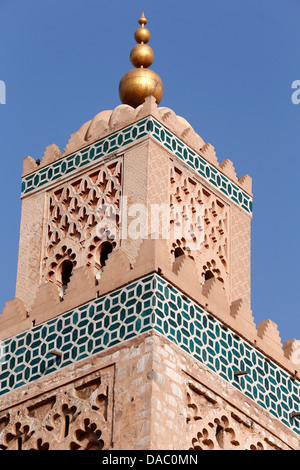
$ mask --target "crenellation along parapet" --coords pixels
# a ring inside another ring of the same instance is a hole
[[[54,144],[48,146],[41,160],[36,160],[29,156],[25,157],[23,161],[23,177],[58,160],[78,151],[95,142],[113,133],[150,115],[151,115],[193,150],[218,169],[249,194],[252,195],[251,176],[245,175],[238,177],[231,161],[227,158],[219,164],[214,147],[209,143],[205,143],[203,139],[195,132],[190,123],[170,109],[165,107],[158,107],[154,97],[151,96],[146,98],[144,103],[135,109],[128,105],[123,104],[118,106],[113,110],[106,110],[99,113],[91,120],[83,124],[80,129],[72,134],[63,152]]]
[[[86,266],[75,268],[63,300],[61,301],[58,288],[54,283],[49,281],[40,285],[31,310],[27,312],[21,300],[16,298],[7,302],[0,319],[0,341],[4,340],[80,306],[126,285],[151,273],[157,273],[182,292],[182,295],[188,297],[223,324],[291,374],[293,378],[300,380],[300,374],[294,360],[297,352],[300,360],[299,341],[291,339],[282,344],[277,325],[269,319],[262,321],[256,326],[253,319],[252,312],[242,298],[229,301],[223,284],[215,277],[205,280],[198,275],[194,259],[186,255],[182,255],[174,259],[169,250],[165,240],[149,239],[142,241],[136,261],[132,264],[124,250],[120,247],[115,249],[109,256],[102,272],[100,279],[96,280],[92,270]]]

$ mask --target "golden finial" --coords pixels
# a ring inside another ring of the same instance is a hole
[[[144,15],[144,13],[143,11],[141,18],[139,19],[139,23],[141,26],[141,27],[137,29],[134,36],[137,43],[140,43],[145,44],[149,42],[150,38],[150,31],[144,26],[147,24],[147,20]]]
[[[130,55],[131,62],[136,68],[126,73],[122,78],[119,85],[119,90],[120,98],[123,104],[127,104],[135,108],[143,103],[146,97],[150,96],[154,96],[158,104],[160,103],[163,93],[163,86],[160,77],[154,72],[148,69],[154,61],[154,54],[152,48],[147,44],[150,39],[150,31],[144,26],[148,23],[143,11],[141,18],[138,21],[141,26],[136,31],[134,36],[137,43],[137,45],[132,48]]]
[[[141,17],[138,22],[141,26],[143,26],[147,24],[147,20],[144,15],[144,13],[143,11]]]

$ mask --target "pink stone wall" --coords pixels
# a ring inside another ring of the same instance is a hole
[[[0,449],[80,450],[145,450],[150,449],[155,450],[283,450],[300,449],[299,437],[240,392],[157,333],[152,332],[141,336],[48,376],[3,397],[0,404]]]
[[[36,295],[41,277],[42,248],[44,243],[44,225],[45,209],[46,193],[42,191],[23,200],[22,205],[22,210],[20,231],[19,252],[17,276],[16,289],[16,297],[23,301],[28,310],[30,308]]]

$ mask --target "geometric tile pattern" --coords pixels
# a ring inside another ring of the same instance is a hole
[[[153,278],[149,277],[132,284],[126,288],[117,291],[72,310],[7,340],[2,342],[2,349],[6,352],[0,359],[0,395],[38,379],[48,374],[110,347],[151,329],[151,322],[153,294]],[[51,351],[60,351],[63,356],[54,356]]]
[[[30,174],[22,179],[22,196],[49,183],[53,182],[64,176],[70,176],[79,169],[92,164],[98,160],[130,144],[143,137],[148,135],[147,124],[147,120],[145,119],[132,125],[106,137],[68,156],[58,160],[53,163]]]
[[[219,321],[181,293],[164,280],[157,280],[156,321],[154,328],[170,340],[227,381],[279,419],[285,424],[300,434],[300,418],[291,418],[291,412],[300,411],[300,383],[291,379],[289,374],[279,367],[251,345],[224,326]],[[247,375],[239,376],[234,375],[235,371],[247,371]]]
[[[26,176],[22,180],[22,196],[55,181],[59,178],[67,175],[71,176],[78,169],[92,164],[111,153],[118,151],[128,145],[146,136],[152,136],[162,145],[169,150],[212,185],[237,204],[248,213],[252,215],[252,198],[245,192],[188,146],[179,139],[151,116],[146,118],[113,134],[106,137],[91,145],[34,172]]]
[[[207,182],[211,184],[232,200],[247,212],[251,214],[252,212],[252,198],[240,188],[204,159],[174,135],[160,123],[152,118],[152,120],[150,128],[152,136],[166,148],[169,150],[188,165],[197,173],[203,177]]]
[[[257,403],[298,434],[300,434],[300,420],[291,416],[292,412],[300,412],[300,384],[282,369],[204,310],[157,274],[152,274],[62,315],[5,341],[1,345],[4,353],[0,359],[0,396],[57,370],[153,329],[160,333],[189,354]],[[236,376],[234,371],[246,371],[248,375]],[[60,352],[62,356],[54,356],[51,351]]]

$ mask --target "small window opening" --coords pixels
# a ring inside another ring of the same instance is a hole
[[[179,257],[180,256],[184,255],[184,252],[182,248],[178,247],[177,247],[174,252],[174,257],[175,259]]]
[[[105,242],[101,244],[100,251],[100,265],[101,267],[105,266],[105,264],[107,260],[109,255],[113,250],[113,244],[109,242]]]
[[[210,279],[214,277],[214,273],[213,275],[212,271],[208,270],[207,272],[206,270],[204,277],[205,277],[205,281],[206,280]]]
[[[218,424],[217,426],[216,433],[216,439],[219,445],[223,450],[224,447],[224,433],[225,431],[223,427]]]
[[[23,442],[22,441],[22,437],[18,437],[17,443],[18,441],[18,451],[22,450],[22,446]]]
[[[73,264],[70,260],[64,260],[60,267],[60,278],[61,286],[59,290],[60,301],[61,300],[62,301],[71,278],[74,265]]]
[[[67,286],[69,284],[73,269],[73,264],[70,260],[66,260],[62,263],[61,274],[61,282],[63,286]]]
[[[116,245],[117,244],[106,241],[101,244],[99,248],[98,257],[98,263],[96,263],[96,266],[98,270],[95,277],[95,285],[98,285],[102,275],[104,266],[106,265],[106,262],[110,254],[113,250]]]
[[[69,415],[66,415],[65,418],[65,430],[64,437],[67,437],[69,433],[70,422],[70,418]]]

